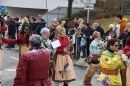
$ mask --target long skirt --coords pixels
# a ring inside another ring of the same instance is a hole
[[[76,76],[73,64],[72,60],[70,56],[71,55],[65,54],[57,54],[54,59],[55,59],[56,64],[55,65],[55,69],[54,67],[52,79],[53,81],[62,82],[68,82],[72,81],[76,79]],[[70,70],[67,71],[65,67],[65,65],[68,63],[70,67]]]
[[[130,67],[127,67],[126,72],[126,86],[130,86]]]
[[[3,50],[0,49],[0,69],[1,69],[3,58]]]
[[[96,71],[98,71],[99,75],[101,71],[101,66],[99,65],[90,64],[87,69],[84,77],[83,83],[86,84],[91,84],[91,80]]]
[[[20,57],[24,54],[29,51],[30,47],[31,46],[27,46],[25,43],[24,45],[20,45],[19,48],[19,57]]]

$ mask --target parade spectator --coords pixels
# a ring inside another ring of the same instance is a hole
[[[75,17],[73,21],[74,21],[74,25],[71,32],[72,32],[72,36],[74,34],[76,29],[79,25],[78,24],[78,19],[80,18],[76,17]],[[73,55],[76,56],[76,47],[75,38],[74,41],[74,45],[73,43],[74,47],[74,51]]]
[[[91,34],[90,39],[92,39],[92,35],[94,31],[96,31],[100,32],[101,36],[105,33],[104,32],[104,31],[102,27],[97,23],[93,23],[92,26]],[[101,38],[102,38],[103,37],[101,37]]]
[[[90,37],[91,29],[92,31],[90,24],[88,23],[86,23],[84,29],[82,31],[83,39],[84,37],[86,41],[86,45],[82,47],[86,48],[85,57],[88,57],[90,54],[89,48],[91,41],[89,37]]]
[[[115,26],[114,24],[110,24],[109,27],[108,32],[107,30],[105,34],[104,32],[104,35],[101,37],[105,40],[108,40],[112,38],[115,38],[116,33],[115,32],[116,27]]]
[[[24,20],[22,16],[18,15],[19,21],[18,22],[19,24],[23,24]]]
[[[15,77],[13,86],[37,86],[35,85],[44,86],[51,86],[50,81],[48,78],[49,73],[48,70],[49,72],[50,57],[50,53],[46,50],[42,50],[40,46],[41,46],[42,40],[40,36],[38,35],[35,35],[31,36],[30,40],[31,44],[31,47],[30,51],[22,55],[19,61],[16,72],[16,77]]]
[[[82,18],[79,18],[77,23],[78,23],[79,26],[82,22],[82,25],[80,27],[76,28],[75,35],[76,39],[75,37],[76,41],[75,46],[76,51],[75,49],[75,55],[73,56],[77,59],[81,59],[80,58],[81,47],[79,46],[81,41],[82,35],[82,31],[84,28],[83,20],[84,21]],[[77,30],[81,29],[80,30],[80,31]]]
[[[78,21],[79,17],[75,17],[77,18],[74,18],[74,24],[75,22],[74,27],[75,28],[76,28],[80,25],[78,25]]]
[[[19,28],[20,24],[18,22],[19,19],[17,18],[14,19],[15,25],[14,23],[16,32],[17,35],[17,39],[18,38]]]
[[[10,16],[8,18],[8,35],[10,39],[15,39],[15,34],[16,30],[14,24],[14,22]],[[8,48],[14,48],[15,47],[15,43],[10,43],[12,44],[9,44],[5,47]]]
[[[53,19],[52,22],[52,24],[50,30],[50,34],[49,38],[52,42],[54,38],[54,37],[56,34],[56,28],[59,23],[58,23],[57,19]]]
[[[33,34],[34,32],[35,34],[35,30],[37,26],[36,19],[37,18],[33,17],[31,19],[30,26]]]
[[[121,35],[123,34],[124,30],[126,27],[126,23],[127,19],[123,18],[124,17],[120,14],[117,14],[116,17],[117,24],[116,25],[116,38],[117,38]]]
[[[123,46],[124,48],[126,44],[126,40],[130,35],[130,23],[127,23],[126,27],[123,33],[122,32],[122,36],[121,34],[118,39],[122,40]]]
[[[69,28],[70,29],[68,25],[69,20],[67,19],[69,18],[66,18],[63,20],[67,23],[64,24],[64,28],[66,29],[66,36],[68,33]]]
[[[37,24],[38,22],[38,25],[35,30],[35,33],[39,35],[42,35],[40,33],[41,29],[45,27],[46,25],[45,19],[44,21],[42,18],[39,18]]]
[[[38,19],[43,17],[42,16],[41,14],[38,14]]]

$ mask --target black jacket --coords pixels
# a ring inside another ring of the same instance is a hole
[[[51,28],[50,33],[49,39],[52,40],[53,40],[55,35],[55,30],[57,29],[52,29]]]
[[[34,32],[35,32],[36,28],[38,25],[37,23],[30,23],[31,30]]]
[[[41,29],[45,27],[45,23],[39,23],[37,27],[36,28],[35,33],[39,35],[41,35],[40,30],[41,32]]]
[[[8,35],[15,35],[16,30],[15,29],[15,25],[13,21],[9,21],[8,26]]]
[[[93,29],[89,28],[87,29],[84,27],[81,32],[83,33],[81,35],[83,36],[84,35],[89,38],[91,34],[91,30]]]

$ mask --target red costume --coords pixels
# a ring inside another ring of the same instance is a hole
[[[12,86],[51,86],[50,81],[48,78],[49,72],[50,56],[50,55],[48,51],[44,51],[40,49],[35,49],[33,50],[28,52],[23,55],[22,56],[19,61],[16,72],[16,76],[14,80],[14,85]]]
[[[21,45],[26,44],[26,37],[22,34],[18,33],[20,34],[18,34],[19,44],[16,39],[4,39],[4,42],[8,44],[15,43],[19,45],[20,44]],[[29,43],[29,38],[28,41]]]
[[[57,54],[64,53],[64,49],[67,45],[68,47],[69,41],[70,40],[66,37],[62,38],[59,39],[61,46],[57,48],[56,52]],[[70,51],[74,50],[73,49],[73,46],[71,46],[69,50]]]
[[[52,80],[58,82],[69,82],[75,80],[76,77],[74,68],[72,60],[70,57],[70,55],[66,53],[64,53],[64,48],[67,48],[69,52],[70,51],[73,50],[73,46],[70,46],[68,49],[67,47],[69,44],[69,39],[66,37],[61,38],[63,37],[59,38],[59,39],[61,46],[56,49],[56,52],[54,57],[53,58],[55,62],[56,66],[55,65],[55,70],[53,70],[53,73]],[[70,65],[71,69],[68,73],[68,71],[66,71],[65,67],[67,63]]]
[[[123,50],[124,51],[124,55],[125,53],[130,59],[130,46],[126,45],[128,46],[125,46]]]
[[[19,57],[20,57],[29,50],[30,47],[29,44],[30,43],[29,38],[27,38],[22,34],[19,33],[18,35],[18,39],[17,40],[15,39],[4,39],[4,42],[8,44],[15,43],[19,45]],[[28,39],[28,43],[27,41]]]

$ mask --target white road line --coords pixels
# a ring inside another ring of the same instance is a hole
[[[9,57],[16,60],[18,60],[20,59],[13,57]]]
[[[17,70],[15,69],[5,69],[5,71],[12,71],[12,72]]]
[[[96,74],[93,76],[97,77],[100,76]]]

